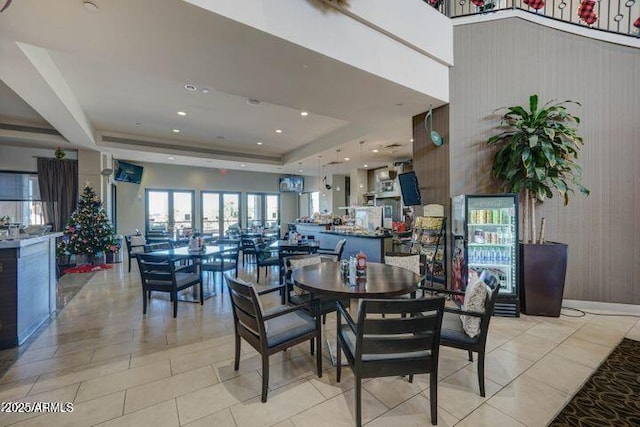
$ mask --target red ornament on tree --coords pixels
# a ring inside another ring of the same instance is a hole
[[[471,0],[471,1],[474,5],[479,7],[484,6],[485,2],[484,0]]]
[[[544,0],[523,0],[523,2],[533,9],[538,10],[544,7],[546,5],[545,4]]]
[[[638,19],[637,18],[633,24],[634,27],[640,29],[640,16]]]
[[[577,13],[580,19],[588,25],[592,25],[596,22],[598,18],[594,10],[596,4],[595,0],[582,0],[578,8]]]

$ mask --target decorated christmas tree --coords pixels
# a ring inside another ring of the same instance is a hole
[[[95,257],[106,252],[114,252],[118,250],[118,244],[115,238],[113,228],[100,199],[88,182],[84,188],[80,198],[78,206],[69,219],[65,228],[63,238],[58,246],[58,255],[86,255],[89,263],[93,264]]]

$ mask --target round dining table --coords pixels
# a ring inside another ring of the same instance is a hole
[[[311,293],[338,298],[390,298],[416,292],[421,277],[410,270],[384,264],[371,262],[367,264],[366,275],[362,277],[358,277],[353,281],[341,274],[340,262],[323,262],[318,264],[301,267],[292,272],[292,279],[295,285]]]

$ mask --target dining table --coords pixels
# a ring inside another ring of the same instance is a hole
[[[309,292],[311,301],[317,295],[325,296],[340,299],[387,299],[415,293],[421,280],[421,276],[408,269],[384,264],[371,262],[367,263],[366,274],[360,277],[351,277],[343,275],[340,262],[322,262],[318,264],[305,266],[294,270],[292,274],[292,280],[295,285]],[[332,366],[335,366],[335,357],[332,351],[331,344],[327,339],[327,345]]]
[[[237,249],[237,245],[231,244],[222,244],[218,245],[209,245],[205,246],[200,250],[190,250],[188,246],[157,251],[152,252],[154,255],[167,256],[174,261],[188,260],[192,260],[196,266],[200,275],[200,280],[203,280],[203,273],[200,264],[205,260],[218,256],[223,253],[230,250]],[[196,302],[200,302],[199,287],[194,285],[191,291],[186,290],[180,293],[178,297],[179,301]],[[215,289],[203,289],[203,299],[207,299],[216,295]]]

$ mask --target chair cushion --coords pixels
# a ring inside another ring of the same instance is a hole
[[[176,278],[176,282],[178,287],[194,282],[198,282],[200,281],[200,277],[198,274],[194,273],[186,273],[176,272],[175,274]]]
[[[468,344],[474,344],[477,342],[478,336],[471,338],[463,329],[459,314],[449,313],[444,311],[441,332],[441,341],[451,341]]]
[[[362,354],[362,362],[379,361],[390,361],[394,359],[424,358],[431,355],[431,350],[426,350],[422,351],[381,354]],[[348,351],[355,356],[356,336],[348,325],[345,324],[340,326],[340,333],[344,340],[348,348]]]
[[[489,291],[487,286],[483,280],[479,279],[470,282],[465,291],[464,301],[462,309],[464,310],[484,313],[487,296]],[[476,336],[480,333],[480,327],[481,319],[478,317],[461,315],[460,319],[462,323],[462,328],[468,336],[472,338]]]
[[[304,312],[296,311],[268,320],[265,325],[267,332],[267,347],[273,347],[282,343],[316,330],[316,321]]]
[[[384,259],[385,264],[402,268],[409,270],[419,275],[420,273],[420,257],[419,253],[414,255],[402,256],[385,256]]]

